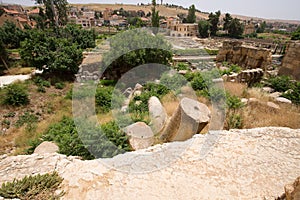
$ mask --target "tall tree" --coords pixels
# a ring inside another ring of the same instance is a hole
[[[200,37],[205,38],[209,37],[209,35],[208,31],[210,28],[210,23],[206,20],[201,20],[198,22],[198,26],[199,32]]]
[[[153,4],[152,11],[152,17],[151,19],[152,27],[158,28],[159,26],[159,11],[156,11],[156,0],[152,0],[152,6]],[[158,31],[159,30],[154,30],[155,35]]]
[[[210,28],[211,35],[214,36],[216,35],[216,33],[218,30],[219,16],[220,18],[221,13],[222,12],[219,11],[215,12],[215,14],[211,13],[209,15],[209,19],[208,19],[211,25]]]
[[[256,31],[258,33],[264,33],[266,26],[266,21],[263,22],[263,23],[259,25]]]
[[[188,10],[187,23],[195,23],[196,21],[196,17],[195,10],[196,10],[194,5],[191,5]]]
[[[67,0],[36,0],[36,3],[40,4],[44,4],[46,11],[46,15],[50,22],[52,26],[57,26],[55,27],[63,26],[67,24],[67,14],[68,4]]]
[[[228,26],[232,19],[231,15],[228,13],[226,13],[224,18],[223,19],[224,23],[223,28],[223,30],[228,30]]]
[[[228,25],[228,32],[231,37],[238,38],[242,36],[244,29],[243,25],[241,24],[239,19],[235,18],[233,19],[232,19],[230,23]]]

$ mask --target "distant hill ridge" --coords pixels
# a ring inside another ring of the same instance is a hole
[[[71,4],[72,6],[81,7],[86,7],[97,11],[98,10],[103,10],[106,8],[110,8],[114,10],[122,8],[126,10],[142,10],[146,13],[151,12],[151,9],[152,5],[145,4],[143,5],[123,4],[100,4],[93,3],[89,4]],[[179,13],[187,14],[189,10],[178,7],[174,8],[168,7],[164,5],[158,5],[157,8],[158,11],[161,16],[172,17],[176,17]],[[273,19],[269,19],[261,18],[253,16],[248,16],[238,15],[230,13],[233,17],[236,17],[243,20],[251,20],[249,19],[258,20],[262,20],[268,22],[278,22],[282,23],[299,24],[300,26],[300,20],[291,20]],[[202,11],[200,12],[196,12],[197,19],[207,19],[208,17],[208,12]],[[222,13],[222,17],[226,13]]]

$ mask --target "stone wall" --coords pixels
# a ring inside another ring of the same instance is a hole
[[[271,65],[272,59],[272,54],[270,50],[266,49],[247,46],[244,46],[242,42],[238,41],[223,41],[223,46],[220,50],[218,56],[217,54],[216,60],[217,62],[221,62],[225,61],[231,64],[236,64],[244,68],[245,69],[249,69],[260,68],[265,70]]]
[[[297,80],[300,80],[300,43],[299,41],[297,42],[292,42],[287,46],[286,53],[282,61],[282,65],[280,69],[279,70],[279,75],[287,75],[291,76]]]

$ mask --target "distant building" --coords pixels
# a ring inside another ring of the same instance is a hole
[[[179,24],[180,24],[180,20],[179,19],[174,17],[171,17],[166,20],[167,23],[166,28],[171,29],[171,27],[173,27]]]
[[[256,31],[256,29],[254,24],[253,23],[249,23],[249,24],[244,25],[244,33],[242,34],[247,35],[257,32]]]
[[[174,26],[170,26],[171,32],[170,30],[170,35],[174,37],[194,37],[198,35],[198,24],[194,23],[195,24],[186,23],[178,24]]]

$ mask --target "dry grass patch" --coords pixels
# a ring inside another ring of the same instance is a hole
[[[244,128],[268,127],[270,126],[279,127],[287,127],[295,129],[299,129],[300,127],[300,107],[293,105],[280,104],[280,109],[277,109],[271,108],[264,104],[257,102],[251,102],[248,106],[243,109]]]
[[[239,83],[225,82],[224,85],[225,90],[229,92],[232,96],[233,95],[240,97],[245,97],[245,94],[247,90],[247,85],[245,84]]]
[[[248,88],[245,98],[255,98],[260,100],[261,101],[266,102],[271,100],[271,99],[267,93],[263,92],[262,92],[260,88]]]
[[[14,75],[22,75],[31,74],[31,73],[33,70],[33,68],[28,67],[24,68],[18,67],[14,67],[16,68],[9,68],[9,70],[5,70],[4,72],[5,74]]]

